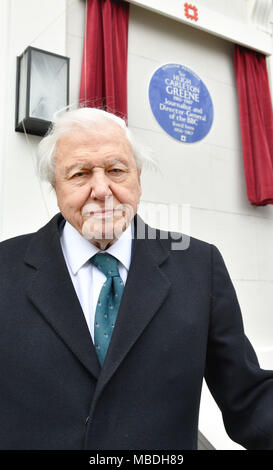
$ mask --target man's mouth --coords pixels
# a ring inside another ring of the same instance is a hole
[[[105,218],[114,217],[122,215],[123,211],[120,209],[105,209],[97,210],[99,209],[94,210],[86,209],[87,210],[83,210],[82,213],[83,217],[87,217],[87,218],[91,217],[98,218]]]
[[[113,217],[115,213],[115,211],[113,210],[96,210],[94,211],[89,211],[88,216],[90,217],[100,218]]]

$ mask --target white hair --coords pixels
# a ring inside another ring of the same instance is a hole
[[[97,131],[97,125],[109,122],[114,122],[124,130],[125,135],[131,146],[136,163],[138,169],[142,169],[143,165],[156,168],[157,164],[151,155],[149,150],[141,148],[137,142],[123,119],[113,114],[97,108],[82,107],[74,110],[64,111],[55,114],[52,124],[47,134],[39,143],[37,151],[37,169],[39,177],[43,180],[49,182],[52,186],[55,181],[55,167],[56,145],[60,138],[72,132],[76,129],[81,129],[89,131]]]

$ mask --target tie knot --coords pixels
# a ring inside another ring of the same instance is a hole
[[[113,256],[107,253],[98,253],[90,259],[91,263],[93,263],[98,269],[104,273],[106,277],[111,278],[109,277],[119,276],[118,265],[118,260]]]

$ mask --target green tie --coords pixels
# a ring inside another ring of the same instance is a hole
[[[119,274],[118,267],[118,260],[107,253],[98,253],[90,260],[107,278],[101,290],[96,308],[94,330],[94,343],[100,364],[102,365],[105,358],[112,334],[120,304],[124,288],[123,282]]]

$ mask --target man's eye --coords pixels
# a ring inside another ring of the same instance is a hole
[[[81,177],[85,175],[87,173],[83,172],[78,172],[74,174],[73,177]]]
[[[110,170],[109,169],[110,173],[116,173],[114,174],[122,173],[122,170],[117,168],[114,168]]]

